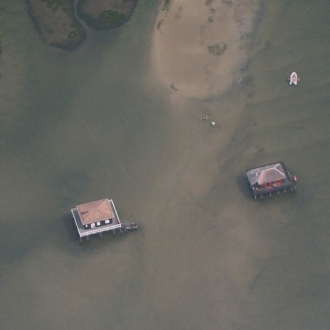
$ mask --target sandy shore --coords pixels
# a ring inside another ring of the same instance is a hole
[[[164,2],[159,11],[153,35],[152,62],[154,73],[169,87],[174,91],[190,97],[204,97],[215,96],[229,88],[235,79],[239,80],[248,65],[247,54],[248,48],[252,41],[251,33],[256,29],[261,7],[260,3],[256,0],[208,0],[204,1],[194,0],[173,0]]]

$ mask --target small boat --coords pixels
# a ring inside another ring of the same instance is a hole
[[[297,85],[299,79],[296,72],[292,72],[288,80],[289,80],[289,84],[292,85],[292,84]]]

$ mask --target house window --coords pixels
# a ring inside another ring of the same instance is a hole
[[[95,223],[91,223],[91,227],[92,229],[95,228]]]
[[[97,222],[97,226],[100,226],[102,224],[99,222]]]
[[[105,224],[109,224],[110,222],[111,221],[107,219],[106,221],[105,219]]]

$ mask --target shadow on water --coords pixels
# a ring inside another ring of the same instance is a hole
[[[249,188],[249,186],[247,182],[246,177],[245,175],[240,175],[236,177],[236,182],[241,194],[244,198],[248,200],[252,198],[254,198],[253,197]]]
[[[66,214],[62,217],[65,229],[66,229],[67,238],[68,238],[70,242],[74,242],[79,243],[79,236],[75,225],[74,220],[71,214],[70,212],[70,214]]]

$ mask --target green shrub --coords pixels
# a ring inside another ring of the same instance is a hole
[[[40,0],[47,3],[48,7],[55,11],[56,10],[58,10],[60,6],[61,7],[64,3],[64,1],[62,0]]]
[[[110,10],[106,10],[102,12],[100,16],[100,20],[101,24],[108,24],[112,25],[117,24],[121,21],[125,20],[125,14],[116,11]]]

